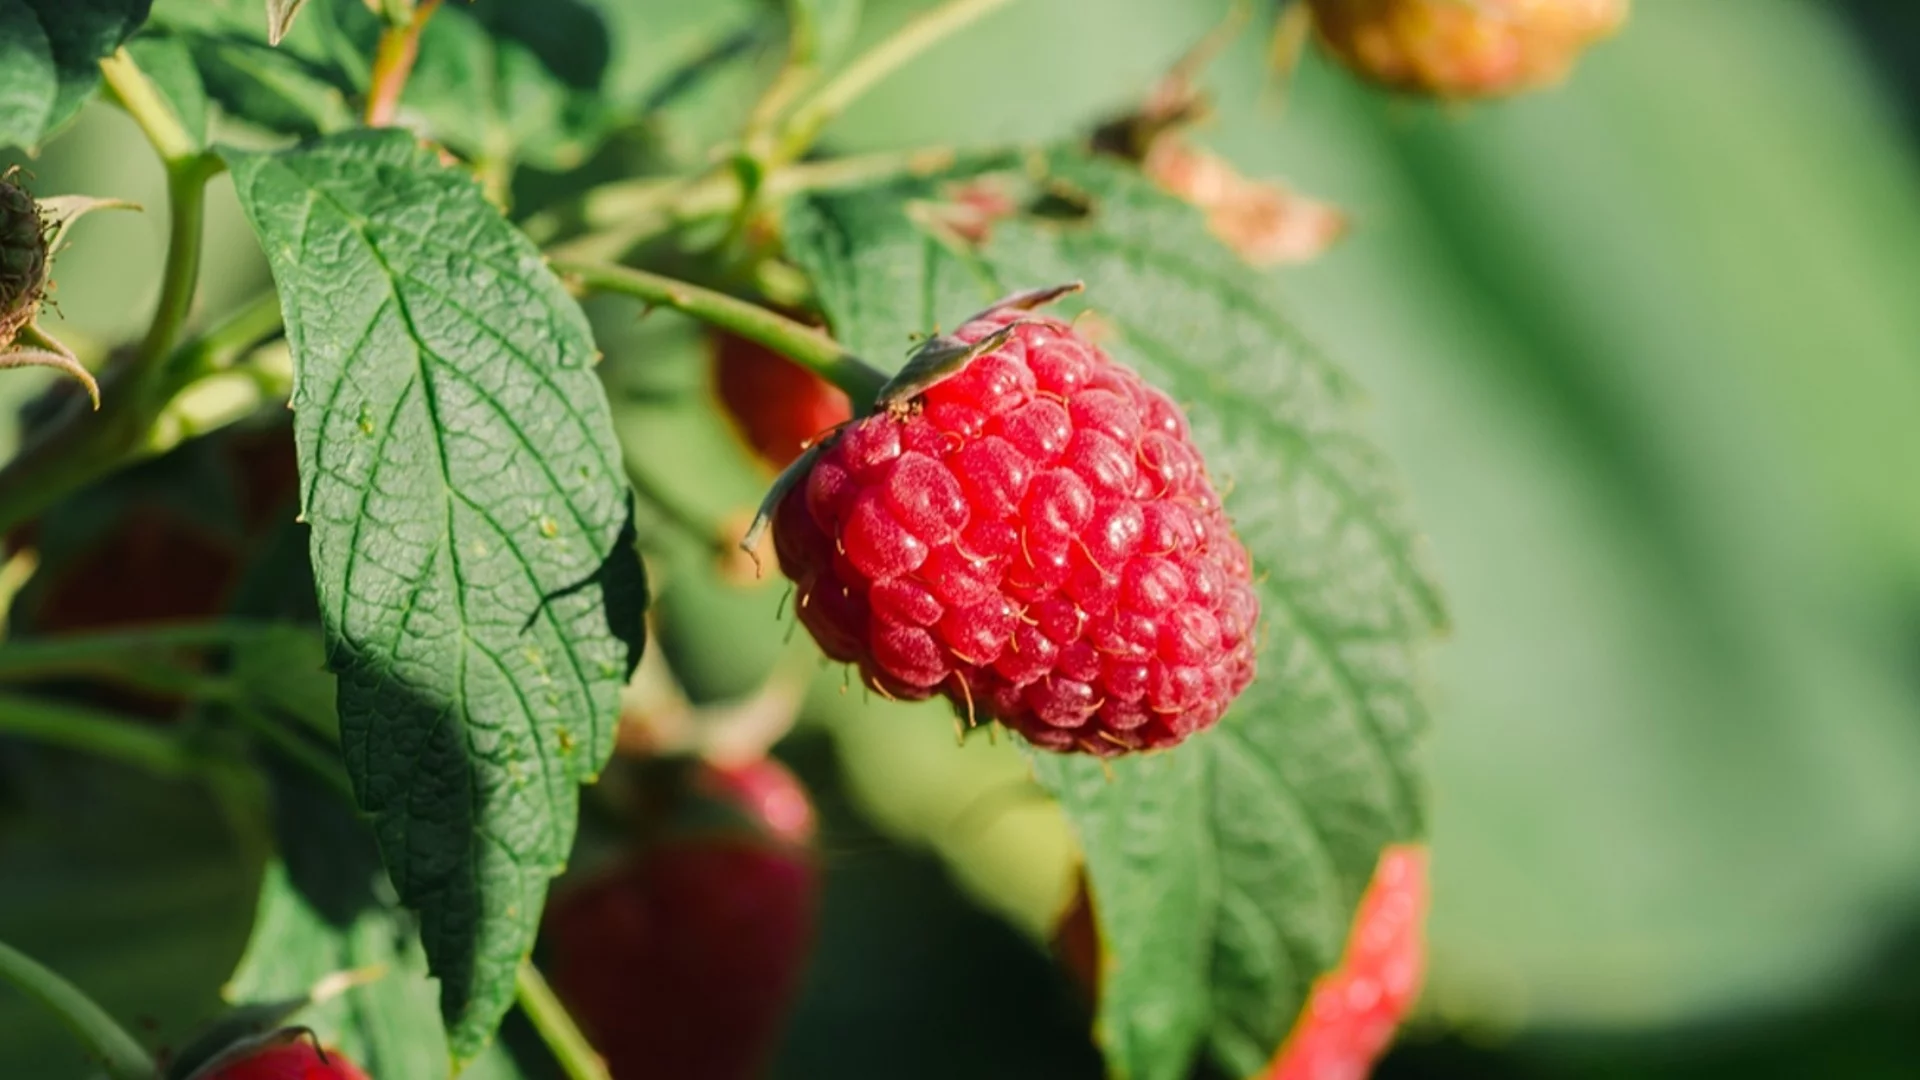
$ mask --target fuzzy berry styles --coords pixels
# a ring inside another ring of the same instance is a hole
[[[296,1039],[265,1046],[257,1052],[219,1067],[205,1080],[369,1080],[368,1075],[337,1052],[320,1050],[307,1039]]]
[[[1321,41],[1345,65],[1365,78],[1392,89],[1450,98],[1488,97],[1516,92],[1560,81],[1584,49],[1615,32],[1628,16],[1628,0],[1309,0]]]
[[[774,519],[781,569],[797,583],[798,616],[832,659],[858,664],[864,679],[882,693],[909,700],[944,694],[971,718],[995,717],[1042,748],[1107,755],[1170,746],[1215,723],[1254,676],[1257,605],[1249,562],[1175,404],[1062,321],[1022,310],[1055,292],[1013,298],[969,321],[948,342],[977,350],[958,370],[920,383],[920,393],[882,398],[885,409],[845,429],[781,501]]]
[[[1418,996],[1424,968],[1424,924],[1428,903],[1427,853],[1422,846],[1402,845],[1385,850],[1357,912],[1340,967],[1319,980],[1266,1080],[1365,1080]]]

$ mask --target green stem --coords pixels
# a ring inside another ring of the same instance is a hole
[[[40,679],[67,672],[77,666],[121,662],[128,657],[150,657],[160,650],[220,647],[245,639],[262,632],[262,624],[244,620],[222,620],[184,623],[133,630],[89,633],[8,642],[0,648],[0,682]]]
[[[198,144],[186,130],[173,110],[122,47],[100,61],[99,67],[107,87],[114,98],[139,126],[164,163],[170,166],[196,156],[200,151]]]
[[[150,1080],[159,1073],[157,1065],[136,1040],[97,1004],[73,984],[26,955],[0,941],[0,976],[58,1016],[64,1025],[94,1052],[112,1080]]]
[[[869,407],[888,377],[848,352],[823,332],[764,308],[706,288],[640,270],[594,263],[554,262],[553,269],[562,276],[572,278],[589,288],[625,294],[655,305],[671,308],[779,352],[840,388],[859,409]]]
[[[278,295],[270,288],[226,316],[222,321],[176,350],[167,362],[167,381],[171,390],[178,390],[205,376],[234,366],[256,346],[282,329],[283,317]]]
[[[950,0],[946,3],[915,18],[858,57],[797,108],[787,124],[775,164],[795,160],[804,154],[827,124],[881,80],[906,65],[940,41],[1012,0]]]
[[[616,261],[640,243],[683,224],[733,213],[746,196],[739,172],[727,167],[692,181],[682,178],[623,181],[595,188],[579,206],[586,233],[552,247],[548,253],[556,259],[576,261]],[[772,201],[808,192],[842,189],[900,175],[928,175],[952,166],[956,156],[949,148],[927,148],[911,151],[859,155],[822,162],[790,165],[767,174],[759,193]],[[563,227],[558,217],[542,215],[527,221],[527,231],[536,237],[557,235]]]
[[[20,695],[0,694],[0,734],[11,735],[113,759],[168,777],[185,776],[199,770],[200,760],[174,734],[142,725],[100,710]]]
[[[173,349],[190,314],[196,291],[204,230],[206,183],[224,169],[223,161],[210,153],[167,163],[169,214],[169,243],[163,271],[162,291],[149,327],[134,364],[137,391],[147,407],[156,407],[151,399],[165,389],[167,365],[161,362]]]
[[[570,1080],[611,1080],[607,1067],[530,960],[523,960],[517,970],[515,986],[517,1001]]]
[[[179,390],[208,372],[234,363],[262,339],[277,331],[280,319],[277,297],[269,290],[196,339],[181,344],[164,364],[150,365],[146,371],[108,371],[104,404],[97,415],[72,407],[55,419],[0,470],[0,535],[37,516],[60,498],[155,450],[147,437],[156,419]],[[158,386],[143,393],[138,385],[142,378],[152,378]]]

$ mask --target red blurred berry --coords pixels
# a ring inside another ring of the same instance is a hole
[[[614,1080],[739,1080],[760,1075],[775,1046],[811,950],[817,906],[818,866],[807,844],[814,832],[814,810],[800,782],[779,763],[770,759],[726,767],[697,763],[691,784],[657,789],[668,801],[652,807],[639,827],[646,840],[598,875],[557,892],[547,923],[548,969],[553,985],[609,1066]],[[715,810],[735,819],[720,827]]]
[[[1409,845],[1387,848],[1357,912],[1341,966],[1317,981],[1307,1007],[1303,1010],[1266,1080],[1361,1080],[1368,1075],[1417,998],[1424,970],[1424,923],[1428,901],[1427,856],[1423,846]]]
[[[715,381],[720,400],[754,452],[778,469],[798,458],[808,443],[852,416],[851,407],[845,394],[815,374],[763,346],[729,334],[714,334]]]
[[[1345,65],[1367,79],[1396,90],[1453,98],[1497,96],[1561,81],[1584,49],[1614,32],[1628,18],[1628,0],[1309,0],[1321,42]]]
[[[738,764],[713,764],[702,769],[698,783],[704,790],[737,806],[769,835],[794,845],[805,845],[813,839],[816,827],[814,809],[801,782],[781,763],[770,758]]]
[[[798,616],[831,658],[858,664],[869,685],[894,698],[923,699],[940,692],[969,713],[994,716],[1042,748],[1107,755],[1170,746],[1217,721],[1254,675],[1257,602],[1248,561],[1174,403],[1062,322],[1003,306],[966,324],[955,337],[974,344],[1011,325],[1008,339],[919,395],[844,429],[778,506],[773,527],[781,568],[798,585]]]
[[[268,1045],[247,1057],[221,1066],[203,1080],[371,1080],[365,1073],[336,1051],[322,1051],[305,1038]]]

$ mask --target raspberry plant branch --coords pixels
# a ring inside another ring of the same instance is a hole
[[[112,1080],[150,1080],[158,1074],[157,1065],[135,1039],[80,989],[48,968],[3,942],[0,942],[0,976],[60,1018],[63,1025],[91,1049]]]
[[[196,338],[180,344],[162,365],[107,373],[103,407],[97,415],[70,407],[0,469],[0,534],[36,516],[61,498],[130,462],[166,449],[166,444],[153,438],[154,424],[177,394],[201,377],[233,366],[248,350],[278,330],[281,317],[277,297],[269,290]],[[142,376],[158,383],[146,399],[131,392]]]
[[[21,695],[0,693],[0,733],[111,759],[168,778],[183,778],[201,771],[202,759],[176,734],[146,726],[100,710]]]
[[[741,175],[734,169],[719,169],[691,181],[678,177],[617,181],[594,188],[573,208],[586,232],[548,248],[552,258],[574,261],[617,260],[642,242],[682,225],[732,214],[748,195]],[[951,167],[957,155],[950,148],[934,147],[902,152],[879,152],[824,161],[791,164],[768,173],[759,186],[759,194],[773,200],[809,192],[859,186],[895,176],[925,176]],[[529,218],[524,230],[538,242],[547,242],[560,235],[567,222],[561,212],[551,211]]]
[[[914,18],[855,59],[799,105],[786,124],[771,164],[776,166],[800,158],[829,123],[882,79],[898,70],[941,41],[1006,4],[1012,0],[953,0]]]
[[[868,408],[887,381],[887,376],[850,353],[823,332],[756,305],[716,291],[636,269],[584,262],[554,261],[555,272],[588,288],[627,295],[653,305],[671,308],[779,352],[842,389],[859,411]]]
[[[405,23],[387,26],[382,32],[376,50],[364,120],[370,127],[391,126],[397,114],[399,102],[418,55],[420,34],[441,0],[421,0]]]
[[[515,989],[517,1002],[570,1080],[611,1080],[606,1064],[589,1042],[531,960],[523,960],[516,971]]]

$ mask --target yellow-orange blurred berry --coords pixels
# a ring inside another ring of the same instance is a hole
[[[1322,44],[1342,63],[1366,79],[1395,90],[1447,98],[1473,98],[1505,95],[1561,81],[1584,49],[1615,32],[1627,18],[1630,0],[1308,0]]]

